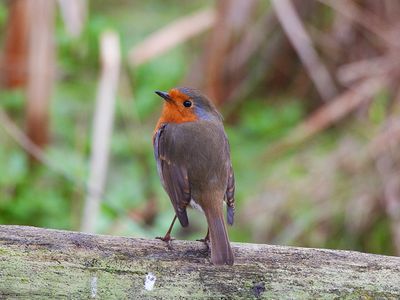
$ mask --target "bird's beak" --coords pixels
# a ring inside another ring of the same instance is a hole
[[[168,93],[166,92],[159,91],[155,91],[156,94],[168,102],[172,101],[172,99]]]

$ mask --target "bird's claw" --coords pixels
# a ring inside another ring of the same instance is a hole
[[[174,238],[173,238],[169,235],[167,235],[163,237],[157,237],[155,238],[161,240],[166,243],[167,243],[167,246],[169,250],[173,250],[172,243],[171,243]]]
[[[210,246],[209,244],[210,242],[209,238],[201,238],[203,239],[199,239],[195,240],[203,243],[204,243],[209,250]]]

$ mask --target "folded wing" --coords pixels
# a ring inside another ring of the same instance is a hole
[[[169,196],[181,225],[184,227],[188,226],[188,220],[186,208],[190,201],[191,197],[190,188],[187,169],[182,165],[173,162],[165,139],[166,133],[168,130],[168,124],[164,124],[159,128],[154,136],[153,141],[154,152],[157,165],[157,170],[164,188]]]

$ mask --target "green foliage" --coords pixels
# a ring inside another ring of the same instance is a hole
[[[65,196],[69,194],[68,188],[44,168],[40,167],[30,171],[28,162],[25,154],[20,150],[9,152],[8,153],[3,148],[0,152],[0,171],[2,175],[0,178],[0,223],[5,224],[18,224],[33,225],[54,228],[69,228],[69,204],[65,200]]]
[[[0,186],[4,187],[13,188],[25,180],[28,174],[28,165],[26,155],[21,151],[15,151],[11,152],[5,151],[6,149],[0,147],[0,159],[2,168],[1,169],[1,174],[6,174],[6,176],[0,176]],[[4,191],[3,195],[6,195],[8,192]]]
[[[283,136],[290,129],[301,120],[303,113],[303,109],[299,100],[288,100],[283,103],[285,104],[278,104],[254,100],[248,102],[243,109],[242,117],[243,119],[243,130],[245,134],[254,137],[268,137],[268,140],[271,141]]]
[[[99,64],[99,41],[102,32],[111,27],[110,22],[103,16],[99,15],[95,15],[90,18],[81,35],[77,38],[69,36],[60,20],[56,32],[56,38],[58,58],[58,62],[61,70],[64,77],[73,79],[77,76],[98,76],[96,74]]]
[[[160,98],[154,97],[153,90],[167,90],[176,85],[186,72],[186,57],[182,47],[178,47],[162,57],[157,58],[146,64],[139,67],[136,71],[135,86],[137,90],[135,101],[137,112],[141,119],[147,118],[154,112],[157,107],[160,107]]]
[[[5,25],[7,18],[7,8],[4,2],[4,1],[0,3],[0,28],[4,28],[6,27]],[[4,31],[2,30],[0,32],[4,33]]]
[[[2,99],[2,107],[8,111],[9,113],[16,114],[20,113],[23,106],[25,100],[24,97],[24,93],[22,90],[18,89],[16,90],[0,90],[0,99]]]
[[[381,91],[374,99],[369,109],[369,114],[370,120],[376,124],[381,124],[385,119],[387,113],[387,109],[389,100],[389,96],[387,92],[388,91]]]

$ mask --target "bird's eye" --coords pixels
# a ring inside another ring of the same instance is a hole
[[[189,107],[193,106],[192,105],[192,102],[188,100],[187,100],[183,102],[183,105],[188,108]]]

